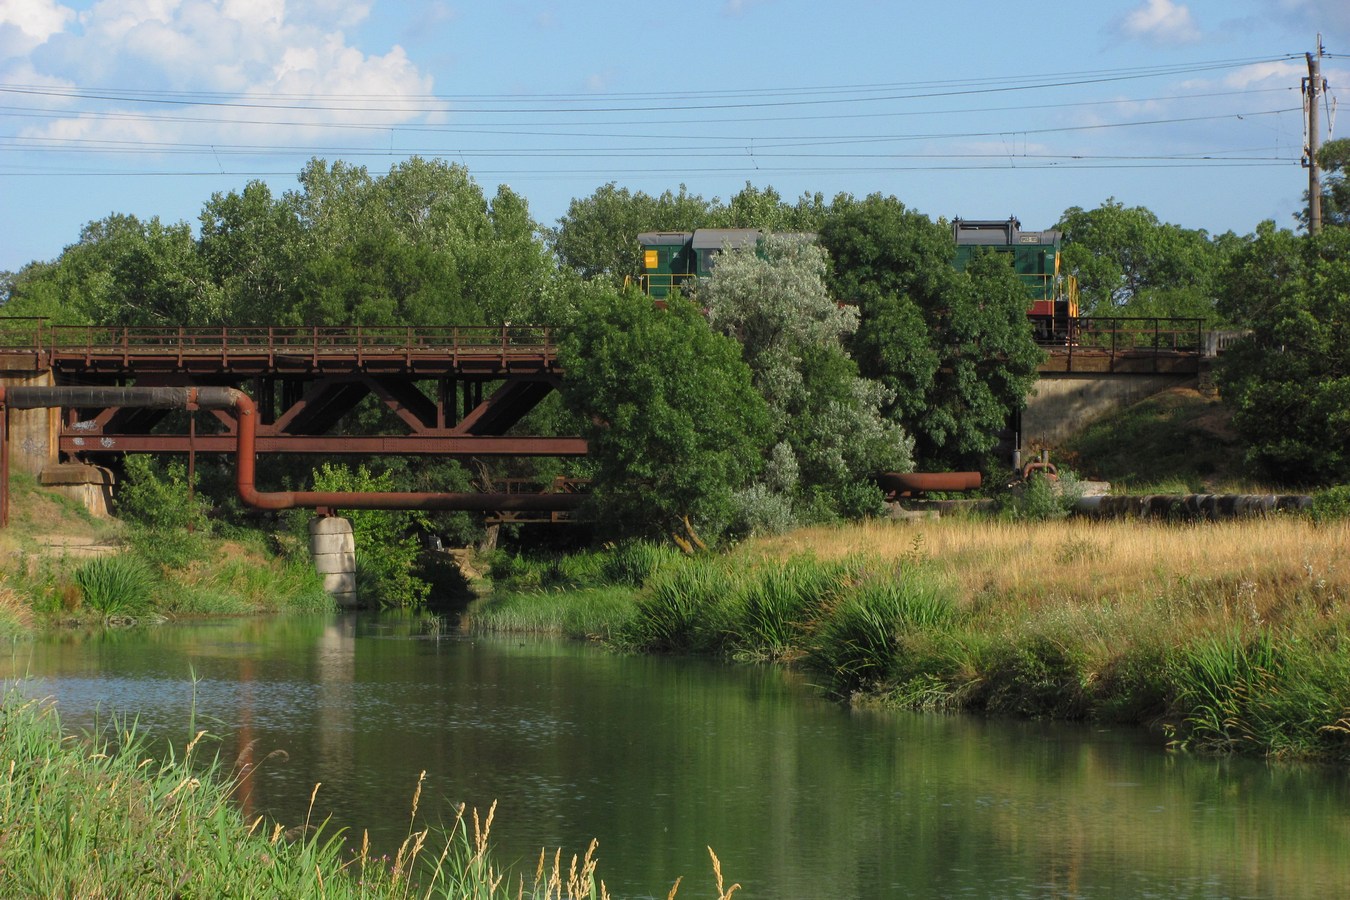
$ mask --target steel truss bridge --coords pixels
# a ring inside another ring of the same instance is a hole
[[[54,386],[165,388],[222,387],[243,390],[257,409],[256,452],[331,455],[439,455],[461,457],[579,457],[588,452],[582,437],[525,434],[520,426],[525,416],[562,383],[555,331],[543,326],[473,327],[119,327],[50,325],[43,320],[0,319],[0,370],[49,374]],[[65,458],[96,461],[100,455],[133,452],[180,453],[234,453],[238,444],[238,421],[229,410],[214,408],[187,415],[180,410],[109,405],[62,409],[54,447]],[[1198,371],[1207,341],[1198,319],[1075,319],[1067,336],[1048,346],[1042,373],[1182,373]],[[391,434],[344,434],[345,419],[371,397],[386,410]],[[559,510],[576,507],[575,484],[530,487],[518,483],[493,486],[499,492],[540,491],[559,494]]]
[[[55,326],[11,320],[0,325],[0,370],[50,373],[54,386],[159,388],[222,387],[244,390],[258,410],[254,446],[259,454],[432,455],[464,457],[575,457],[587,454],[587,442],[580,437],[522,434],[520,421],[562,382],[554,332],[543,327],[254,327],[188,328]],[[228,409],[205,409],[191,416],[172,409],[109,405],[62,409],[54,445],[63,457],[94,461],[104,454],[136,452],[175,453],[235,453],[239,437],[238,420]],[[370,397],[386,411],[390,434],[344,434],[345,419]],[[534,486],[511,482],[491,486],[496,493],[556,493],[558,513],[576,507],[575,483]]]

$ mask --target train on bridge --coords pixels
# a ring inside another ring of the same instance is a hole
[[[1048,344],[1068,342],[1079,313],[1076,278],[1063,270],[1061,253],[1062,233],[1056,230],[1024,231],[1015,216],[1005,220],[976,220],[956,219],[951,223],[955,248],[953,263],[958,272],[965,269],[977,252],[984,251],[1007,255],[1015,272],[1029,290],[1028,314],[1037,342]],[[637,237],[641,253],[639,284],[645,294],[662,301],[673,291],[711,274],[719,251],[755,246],[764,234],[758,229],[705,228],[687,232],[646,231]]]

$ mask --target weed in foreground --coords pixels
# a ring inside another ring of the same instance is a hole
[[[0,815],[5,825],[4,855],[0,870],[0,897],[124,897],[130,885],[143,898],[218,897],[441,898],[492,900],[599,900],[610,896],[596,874],[596,841],[581,857],[542,853],[532,875],[507,872],[493,860],[489,842],[496,804],[484,816],[460,806],[447,829],[419,826],[422,777],[414,788],[407,835],[392,859],[372,857],[365,834],[359,849],[344,862],[345,832],[315,818],[316,784],[305,823],[292,831],[259,818],[247,823],[229,801],[242,776],[225,774],[218,763],[198,759],[207,733],[196,732],[181,755],[156,761],[142,735],[124,721],[82,741],[63,735],[54,704],[24,697],[12,686],[0,702],[0,758],[10,762],[0,770]],[[710,850],[718,900],[730,900],[740,885],[725,886],[718,857]]]

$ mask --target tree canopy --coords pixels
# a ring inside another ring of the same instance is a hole
[[[695,297],[714,329],[735,338],[771,415],[770,464],[763,490],[779,494],[807,518],[857,513],[879,507],[880,492],[866,490],[874,473],[910,469],[912,443],[901,427],[881,413],[891,394],[879,383],[861,378],[843,343],[857,325],[857,309],[837,304],[826,289],[827,257],[815,241],[801,236],[768,236],[757,246],[722,252],[707,284],[700,286]],[[765,526],[749,514],[743,517],[748,528]]]
[[[1314,237],[1300,237],[1265,223],[1254,240],[1237,253],[1224,275],[1224,304],[1230,315],[1250,328],[1250,334],[1226,352],[1219,373],[1222,396],[1234,411],[1234,425],[1249,445],[1248,460],[1259,473],[1287,484],[1350,483],[1350,228],[1333,227]]]
[[[1196,317],[1217,324],[1215,276],[1228,256],[1242,241],[1230,233],[1213,238],[1206,232],[1161,222],[1154,213],[1142,207],[1129,208],[1111,197],[1096,209],[1087,210],[1074,206],[1065,211],[1057,227],[1063,232],[1063,267],[1078,279],[1081,311],[1085,315]]]
[[[832,284],[835,298],[858,307],[860,318],[852,352],[863,375],[881,382],[893,395],[886,412],[915,438],[915,455],[924,468],[985,468],[1010,415],[1024,405],[1042,356],[1034,342],[1027,314],[1029,294],[1004,257],[979,253],[964,273],[954,271],[954,245],[948,227],[908,208],[893,197],[873,195],[861,200],[837,199],[823,225],[820,238],[833,260]]]
[[[641,294],[593,285],[583,297],[575,324],[568,330],[559,356],[568,374],[563,388],[566,403],[584,424],[594,478],[589,504],[603,532],[625,536],[681,532],[687,523],[704,536],[715,537],[730,525],[734,492],[748,485],[759,471],[769,432],[769,414],[734,339],[713,332],[694,304],[676,297],[662,310]]]

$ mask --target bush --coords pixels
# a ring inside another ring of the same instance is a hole
[[[116,495],[116,507],[120,516],[133,524],[154,532],[171,533],[205,529],[207,523],[206,512],[209,506],[208,499],[199,494],[193,494],[189,502],[189,484],[184,463],[175,460],[159,465],[147,455],[130,455],[125,458],[125,477]]]
[[[156,578],[146,564],[136,557],[127,555],[97,557],[84,564],[75,572],[75,580],[82,590],[85,604],[106,616],[117,615],[133,615],[148,609],[156,584]]]
[[[420,549],[416,531],[425,521],[419,513],[381,510],[346,510],[355,537],[358,596],[386,607],[416,608],[425,602],[431,587],[415,575]],[[315,470],[313,476],[314,490],[338,492],[385,492],[393,489],[393,480],[389,473],[376,476],[363,464],[354,469],[325,463]]]
[[[1004,509],[1005,514],[1017,521],[1049,521],[1063,518],[1071,513],[1084,492],[1076,475],[1067,470],[1062,470],[1056,480],[1035,472],[1018,494],[1014,494]]]
[[[1350,485],[1339,485],[1327,489],[1314,495],[1310,515],[1313,521],[1321,523],[1350,519]]]

